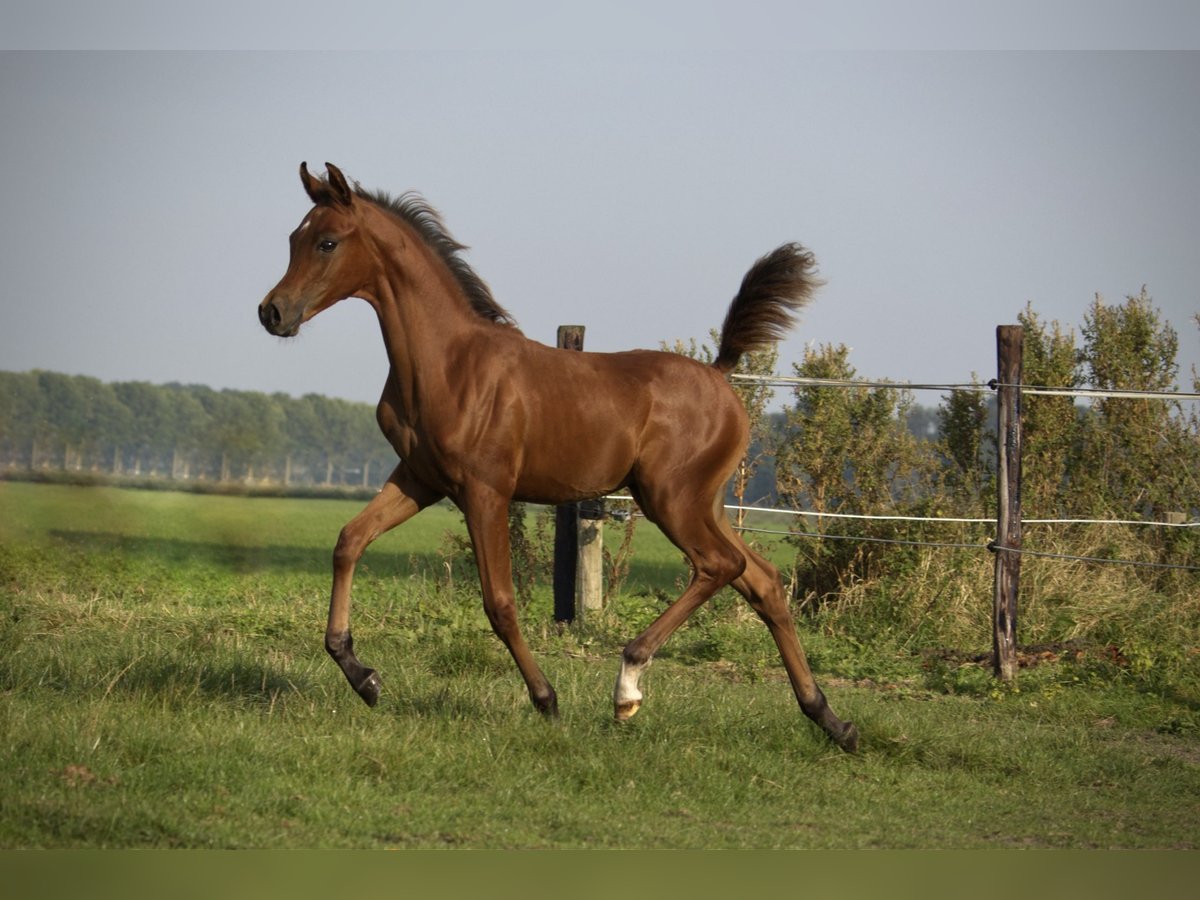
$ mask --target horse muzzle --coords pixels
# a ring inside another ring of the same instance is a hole
[[[287,314],[273,297],[269,296],[260,305],[258,311],[259,321],[268,332],[276,336],[285,337],[291,337],[297,335],[303,316],[303,309],[294,314]]]

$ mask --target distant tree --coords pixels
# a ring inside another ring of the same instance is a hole
[[[1188,432],[1179,403],[1155,399],[1105,398],[1096,400],[1082,424],[1079,457],[1070,482],[1078,502],[1090,505],[1095,511],[1152,514],[1168,509],[1187,508],[1189,483],[1195,480],[1195,440]],[[1084,343],[1078,359],[1086,381],[1098,389],[1172,391],[1177,373],[1178,336],[1172,327],[1162,319],[1144,288],[1138,296],[1129,296],[1123,304],[1107,305],[1098,294],[1086,316],[1082,331]]]
[[[172,478],[190,479],[195,458],[204,445],[204,437],[209,430],[210,416],[196,397],[189,393],[181,391],[172,391],[169,417],[164,424],[172,447],[170,470]]]
[[[225,390],[210,395],[205,405],[211,419],[210,431],[212,447],[220,458],[220,481],[232,481],[237,473],[247,482],[255,479],[255,469],[275,453],[282,443],[282,413],[266,394]]]
[[[213,392],[206,387],[171,384],[165,387],[170,397],[170,414],[164,424],[167,429],[167,436],[172,445],[171,457],[171,477],[189,480],[193,478],[203,478],[212,465],[207,460],[212,454],[212,417],[206,399],[210,404]]]
[[[170,450],[170,424],[173,417],[170,393],[163,388],[144,382],[127,382],[113,385],[116,396],[130,413],[130,426],[122,442],[125,457],[133,475],[140,476],[147,470],[154,476],[166,464]],[[118,454],[114,459],[114,472],[119,473],[122,467],[116,461],[123,454]]]
[[[848,391],[830,386],[796,386],[794,406],[787,413],[788,437],[777,451],[776,475],[779,492],[784,502],[796,508],[808,507],[819,515],[837,510],[846,503],[846,483],[851,467],[853,431],[851,406],[853,399]],[[844,346],[823,345],[816,349],[806,348],[803,360],[794,366],[795,375],[807,378],[843,380],[852,378],[855,373],[848,361],[849,349]],[[823,529],[822,519],[817,518],[818,532]]]
[[[349,459],[353,460],[358,471],[357,485],[365,488],[374,483],[381,483],[396,464],[396,454],[379,429],[373,407],[360,403],[349,403],[347,412],[348,416],[347,451]]]
[[[799,385],[794,390],[795,404],[788,412],[788,435],[778,450],[776,472],[781,498],[795,507],[808,506],[819,514],[837,512],[864,514],[892,510],[901,500],[912,499],[920,491],[931,460],[906,426],[912,403],[911,393],[894,387]],[[849,349],[843,345],[806,349],[803,360],[793,366],[798,377],[831,380],[853,380],[857,374],[848,361]]]
[[[78,383],[69,376],[57,372],[36,372],[38,387],[42,400],[43,420],[48,429],[54,448],[54,457],[63,469],[71,468],[75,459],[73,455],[87,427],[87,416],[83,394]]]
[[[60,465],[63,469],[82,470],[86,465],[95,470],[106,462],[111,464],[111,456],[128,429],[129,413],[117,398],[111,386],[91,377],[69,376],[51,372],[37,372],[37,381],[42,400],[41,408],[56,445],[61,448]]]
[[[129,409],[121,402],[112,385],[96,379],[87,379],[91,418],[91,437],[85,444],[90,454],[90,466],[93,471],[102,470],[114,471],[120,469],[120,453],[131,432],[133,418]]]
[[[936,440],[940,432],[940,421],[937,409],[914,403],[908,414],[906,422],[909,431],[919,440]]]
[[[304,398],[311,406],[318,424],[318,431],[314,436],[316,445],[320,448],[325,470],[324,485],[334,484],[334,472],[341,473],[345,466],[347,455],[352,445],[353,427],[353,411],[351,405],[344,400],[309,394]]]
[[[781,500],[787,505],[819,514],[801,530],[825,536],[891,540],[911,535],[893,521],[826,518],[835,514],[891,515],[910,510],[927,496],[933,459],[931,442],[916,439],[907,426],[912,394],[892,386],[800,384],[794,388],[795,404],[787,411],[787,430],[776,456],[776,478]],[[853,540],[800,540],[794,571],[793,589],[802,607],[838,594],[849,582],[876,577],[893,548],[886,544]],[[801,378],[851,382],[857,377],[845,345],[823,345],[807,349],[801,362],[792,364],[794,373]]]
[[[284,458],[282,480],[285,485],[291,485],[298,462],[306,469],[311,468],[310,449],[320,426],[312,404],[303,399],[295,399],[278,393],[276,397],[284,412],[283,431],[283,450]]]
[[[938,449],[947,462],[942,476],[951,495],[962,504],[962,511],[977,515],[982,513],[989,499],[985,493],[991,480],[988,456],[985,451],[987,428],[987,398],[978,390],[952,390],[937,410],[939,440]],[[978,384],[974,374],[971,382]]]
[[[0,457],[6,465],[33,468],[36,460],[38,435],[43,423],[42,401],[37,378],[34,373],[22,373],[0,372]]]
[[[1078,448],[1079,413],[1073,398],[1068,396],[1024,395],[1022,399],[1023,461],[1022,488],[1026,515],[1035,516],[1067,515],[1068,485]],[[1017,319],[1024,328],[1022,369],[1024,383],[1037,386],[1073,388],[1081,384],[1074,333],[1056,321],[1045,324],[1028,303]]]

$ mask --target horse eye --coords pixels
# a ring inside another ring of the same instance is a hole
[[[337,241],[327,239],[319,242],[317,246],[318,250],[325,253],[331,253],[337,246]]]

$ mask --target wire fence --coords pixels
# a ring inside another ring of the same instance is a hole
[[[857,379],[829,379],[798,376],[757,376],[736,373],[730,376],[733,381],[777,387],[875,388],[948,392],[952,391],[993,392],[1001,388],[1015,388],[1025,395],[1070,397],[1088,399],[1200,400],[1200,393],[1169,391],[1076,388],[1002,383],[997,378],[985,383],[920,383]],[[862,535],[842,535],[791,529],[782,530],[743,525],[735,526],[740,532],[798,539],[847,540],[894,545],[1016,553],[1025,556],[1068,561],[1199,572],[1200,566],[1056,553],[1004,546],[993,540],[978,542],[913,540]],[[996,526],[996,518],[943,517],[855,514],[726,504],[724,509],[737,513],[773,514],[796,517],[933,524],[971,524]],[[1200,529],[1200,521],[1169,522],[1137,519],[1034,518],[1021,520],[1023,525],[1064,525],[1073,526],[1104,525],[1180,529]],[[611,499],[632,502],[632,496],[614,495]]]
[[[1016,388],[1026,395],[1064,396],[1093,399],[1115,398],[1134,399],[1200,400],[1200,393],[1173,391],[1157,391],[1081,388],[1054,386],[1009,384],[993,379],[987,382],[947,383],[920,383],[883,380],[829,379],[799,376],[762,376],[734,373],[729,377],[735,381],[745,383],[759,383],[767,386],[784,387],[875,388],[932,391],[940,392],[961,391],[980,393],[993,392],[1000,388]]]
[[[818,532],[770,529],[743,525],[734,527],[740,532],[790,538],[825,540],[845,540],[894,545],[1016,553],[1026,556],[1093,563],[1200,572],[1200,566],[1055,553],[1003,546],[992,540],[985,542],[967,542],[939,541],[887,538],[865,535],[841,535]],[[854,514],[818,513],[807,511],[726,505],[725,509],[733,511],[744,510],[799,516],[899,522],[995,525],[996,519],[905,516],[878,516]],[[1200,528],[1200,522],[1173,523],[1138,520],[1046,519],[1026,519],[1023,524],[1111,525],[1134,525],[1189,529]]]
[[[738,532],[793,539],[838,540],[906,546],[1016,553],[1025,556],[1092,563],[1199,572],[1200,566],[1055,553],[1003,546],[992,540],[976,542],[916,540],[862,535],[845,535],[797,530],[782,530],[743,525],[733,526]],[[725,504],[724,508],[731,512],[748,512],[810,518],[922,523],[927,524],[970,524],[996,526],[996,518],[938,517],[836,513],[731,504]],[[1022,519],[1024,525],[1099,525],[1144,526],[1168,529],[1200,529],[1200,522],[1163,522],[1146,520],[1076,519]],[[635,503],[633,496],[617,494],[604,497],[606,501]]]

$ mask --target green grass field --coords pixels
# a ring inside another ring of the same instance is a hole
[[[644,679],[645,707],[626,727],[611,722],[611,690],[620,646],[657,613],[683,572],[680,556],[648,526],[639,529],[636,560],[624,593],[597,620],[559,632],[543,586],[523,610],[525,633],[559,693],[562,718],[548,723],[532,711],[514,666],[488,628],[474,587],[451,557],[446,532],[461,528],[457,512],[436,507],[374,545],[355,582],[354,631],[359,655],[384,678],[384,695],[373,711],[358,701],[322,647],[331,553],[339,529],[361,504],[329,500],[254,499],[0,482],[0,847],[290,847],[955,848],[961,847],[1192,848],[1200,847],[1200,698],[1192,681],[1152,688],[1099,657],[1063,657],[1023,671],[1018,690],[1000,689],[981,666],[865,642],[859,635],[802,622],[802,638],[835,710],[859,724],[863,747],[856,757],[837,752],[799,713],[765,630],[727,595],[702,610],[670,641]]]

